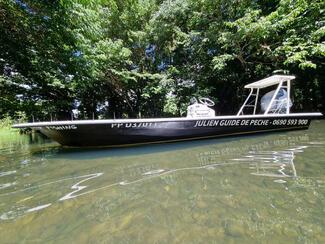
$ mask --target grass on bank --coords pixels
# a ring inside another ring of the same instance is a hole
[[[13,122],[12,118],[8,116],[9,117],[4,117],[4,118],[0,120],[0,129],[4,129],[8,128],[7,129],[11,128],[11,127],[13,123]]]
[[[26,139],[26,137],[21,137],[20,133],[26,133],[18,129],[13,129],[12,126],[13,125],[15,121],[9,117],[4,117],[6,118],[0,119],[0,149],[3,148],[5,148],[14,144],[20,143],[25,141]]]
[[[20,132],[20,130],[18,129],[13,129],[12,126],[15,122],[10,116],[6,116],[2,119],[0,119],[0,135],[3,136],[8,135],[14,132]]]
[[[17,132],[20,130],[16,129],[13,129],[12,126],[13,124],[18,123],[22,123],[27,121],[27,117],[25,113],[23,112],[16,112],[15,117],[16,118],[18,118],[18,120],[14,118],[7,114],[0,116],[3,118],[1,119],[0,120],[0,132],[9,131],[13,131]]]
[[[14,132],[19,132],[19,130],[11,128],[11,127],[13,123],[14,122],[10,120],[12,119],[6,118],[0,120],[0,135],[1,137],[8,136]]]

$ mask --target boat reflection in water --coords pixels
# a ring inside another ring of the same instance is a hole
[[[239,158],[230,159],[235,163],[227,163],[230,164],[238,164],[245,163],[249,164],[249,168],[254,171],[250,174],[257,176],[262,176],[275,178],[273,182],[281,183],[285,183],[286,180],[277,178],[296,178],[298,177],[294,162],[295,155],[298,153],[302,153],[305,149],[309,147],[308,145],[297,146],[283,150],[275,151],[268,151],[262,149],[269,147],[269,143],[264,143],[264,145],[256,145],[259,149],[248,151],[248,153]],[[226,151],[212,152],[207,152],[203,153],[199,156],[201,163],[210,163],[217,159],[218,155],[222,155],[230,149],[226,149]],[[308,142],[308,136],[303,137],[291,137],[290,139],[296,141],[302,140]],[[282,144],[288,141],[279,139],[273,142],[275,144]],[[230,152],[238,150],[233,148],[231,148]],[[250,149],[248,145],[246,149]],[[205,165],[209,167],[209,164]]]
[[[0,196],[3,200],[2,205],[7,207],[6,211],[0,213],[0,221],[15,219],[21,216],[48,208],[60,202],[67,201],[116,188],[122,191],[130,186],[143,187],[140,183],[152,181],[157,178],[167,181],[180,182],[185,180],[182,172],[189,172],[185,174],[194,174],[193,171],[201,171],[202,177],[206,174],[203,170],[212,170],[231,167],[229,171],[215,172],[216,176],[221,178],[228,174],[237,170],[241,170],[245,173],[258,177],[268,177],[277,183],[285,183],[290,178],[294,180],[299,178],[294,162],[296,154],[301,154],[310,147],[319,146],[310,142],[308,135],[296,136],[284,135],[278,139],[258,136],[252,145],[248,138],[237,141],[226,139],[213,144],[206,143],[200,145],[193,143],[194,147],[191,147],[191,143],[187,143],[187,148],[179,150],[149,153],[140,157],[126,154],[111,158],[112,151],[107,151],[107,158],[102,153],[98,161],[94,158],[89,169],[89,161],[82,161],[69,171],[55,179],[51,179],[51,175],[44,169],[48,176],[49,181],[44,181],[44,177],[38,182],[27,182],[23,185],[19,185],[19,176],[24,175],[25,168],[14,169],[10,171],[16,181],[4,183],[0,189]],[[59,150],[52,155],[43,154],[41,161],[52,160],[62,157]],[[56,169],[64,166],[67,162],[56,159]],[[125,160],[132,163],[124,164],[115,164],[114,162]],[[233,181],[244,181],[248,176],[241,178],[232,178]],[[79,170],[87,166],[88,174],[84,174]],[[80,157],[77,151],[68,157]],[[9,176],[2,172],[0,177]],[[161,158],[167,158],[163,162]],[[126,149],[115,149],[124,151]],[[164,149],[164,145],[159,145]],[[85,153],[81,150],[80,154]]]

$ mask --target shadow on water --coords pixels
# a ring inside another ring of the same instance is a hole
[[[86,160],[110,157],[131,156],[160,153],[191,149],[199,147],[212,146],[220,147],[226,144],[236,143],[238,141],[245,141],[249,144],[257,140],[274,140],[274,135],[278,135],[281,139],[294,134],[296,132],[282,132],[280,135],[275,132],[270,132],[268,133],[261,133],[249,135],[233,136],[219,138],[196,140],[185,141],[165,143],[150,144],[127,147],[90,147],[78,148],[61,146],[55,143],[45,148],[40,148],[31,152],[34,156],[43,157],[46,152],[50,157],[67,158],[74,160]],[[45,139],[45,142],[50,142],[50,139]]]

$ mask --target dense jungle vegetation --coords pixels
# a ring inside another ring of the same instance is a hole
[[[242,88],[246,84],[270,75],[276,71],[292,74],[297,77],[293,84],[294,111],[324,111],[325,101],[325,1],[321,0],[60,0],[0,0],[0,120],[6,117],[41,120],[70,118],[73,110],[80,119],[93,118],[111,118],[177,116],[183,115],[191,97],[210,97],[215,101],[217,114],[231,114],[237,111],[247,92]]]

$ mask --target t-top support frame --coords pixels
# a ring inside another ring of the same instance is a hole
[[[247,107],[253,107],[253,115],[257,114],[256,113],[258,100],[260,92],[260,89],[272,86],[278,84],[276,89],[269,104],[268,104],[267,108],[263,114],[266,115],[271,113],[275,114],[279,113],[279,110],[272,110],[272,105],[273,107],[274,102],[278,101],[276,98],[281,88],[286,89],[287,95],[287,96],[286,100],[284,104],[286,107],[286,114],[290,114],[290,104],[291,80],[295,78],[294,76],[276,75],[275,75],[259,81],[246,85],[245,88],[250,88],[250,92],[248,96],[243,104],[237,114],[237,116],[244,115],[244,109]],[[250,98],[255,97],[254,101]]]

